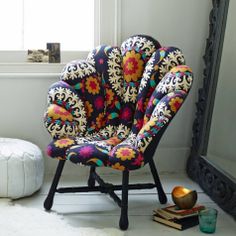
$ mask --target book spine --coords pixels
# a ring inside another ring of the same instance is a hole
[[[176,229],[181,230],[182,230],[182,226],[174,222],[169,221],[171,222],[169,222],[166,220],[162,218],[157,216],[153,216],[153,221],[155,221],[162,224]]]

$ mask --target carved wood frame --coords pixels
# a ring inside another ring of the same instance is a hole
[[[236,218],[236,183],[232,178],[206,159],[207,149],[212,115],[213,111],[215,94],[216,90],[219,70],[224,38],[229,2],[229,0],[212,0],[212,4],[213,6],[209,18],[209,35],[207,39],[204,57],[203,56],[205,67],[203,73],[203,87],[199,90],[195,121],[193,125],[193,134],[191,152],[187,164],[187,173],[194,181],[198,182],[204,191],[224,210]]]

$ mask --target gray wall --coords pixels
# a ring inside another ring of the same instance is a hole
[[[208,32],[208,17],[211,6],[211,1],[201,0],[141,0],[122,0],[121,35],[122,40],[134,34],[148,34],[159,40],[163,46],[176,46],[183,50],[188,65],[193,68],[195,78],[193,87],[189,96],[183,107],[170,126],[164,136],[156,154],[157,158],[158,167],[160,171],[175,171],[184,170],[189,151],[191,144],[191,132],[195,109],[195,103],[197,96],[197,90],[201,83],[202,78],[203,64],[202,57],[204,53],[205,43]],[[0,136],[25,139],[36,143],[43,151],[50,140],[50,138],[43,126],[42,118],[46,107],[46,96],[49,85],[59,79],[54,75],[34,75],[25,77],[24,75],[0,75]],[[57,162],[45,157],[46,161],[46,169],[47,173],[53,172]],[[78,172],[78,168],[69,163],[65,172],[66,173]],[[144,168],[140,171],[145,171],[149,169]]]
[[[145,34],[149,34],[156,38],[163,46],[177,46],[183,51],[188,65],[193,68],[194,76],[194,83],[191,92],[181,110],[176,116],[168,128],[161,141],[159,148],[156,153],[156,158],[159,169],[166,171],[184,170],[191,144],[192,126],[195,110],[195,104],[197,97],[198,88],[201,86],[203,69],[203,62],[202,57],[204,54],[206,38],[208,37],[209,14],[211,7],[211,1],[201,0],[144,0],[122,0],[122,40],[126,39],[130,35],[141,33]]]

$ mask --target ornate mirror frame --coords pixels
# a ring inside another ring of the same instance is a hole
[[[187,174],[202,187],[203,190],[224,210],[236,218],[236,182],[226,173],[218,168],[206,158],[207,154],[207,150],[213,110],[219,70],[223,45],[225,29],[226,25],[229,0],[212,0],[213,7],[210,13],[209,20],[209,35],[206,42],[205,54],[203,58],[205,66],[203,73],[203,87],[199,89],[196,116],[193,126],[193,134],[191,152],[187,164]]]

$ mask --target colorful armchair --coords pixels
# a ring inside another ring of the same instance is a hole
[[[96,48],[89,54],[86,60],[73,61],[66,65],[61,75],[60,81],[51,86],[48,93],[48,107],[44,118],[45,126],[53,138],[52,142],[48,145],[47,152],[49,156],[59,160],[58,166],[50,189],[44,204],[46,211],[51,209],[55,192],[72,192],[97,191],[109,194],[121,208],[121,213],[119,225],[122,230],[126,230],[128,226],[128,189],[140,189],[157,188],[160,203],[166,203],[167,199],[162,187],[153,159],[156,148],[165,130],[183,103],[190,89],[193,78],[192,70],[186,65],[182,52],[176,47],[161,47],[158,41],[149,36],[143,35],[135,35],[123,42],[120,48],[104,45]],[[91,167],[88,179],[88,186],[76,187],[57,188],[58,183],[66,160],[82,165]],[[129,184],[129,172],[137,170],[147,164],[149,165],[154,179],[154,183]],[[96,167],[108,167],[122,171],[122,185],[114,185],[104,182],[96,171]],[[116,195],[115,190],[123,190],[121,199]]]

